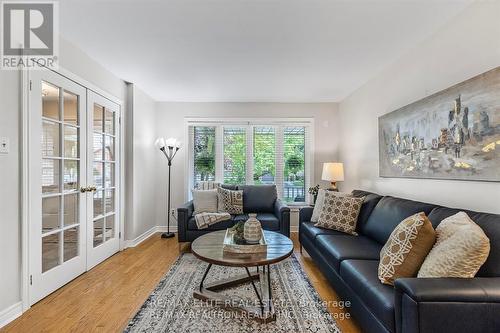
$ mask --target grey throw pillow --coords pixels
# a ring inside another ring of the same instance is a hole
[[[214,213],[218,211],[218,205],[217,190],[192,190],[193,201],[194,211],[194,215],[205,212],[210,213]]]

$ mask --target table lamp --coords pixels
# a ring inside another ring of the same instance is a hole
[[[331,190],[336,191],[338,191],[337,182],[340,181],[344,181],[344,176],[343,163],[338,163],[331,162],[327,163],[323,163],[322,180],[331,182]]]

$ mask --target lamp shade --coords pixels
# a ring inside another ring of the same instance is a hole
[[[165,146],[165,139],[163,137],[159,137],[161,138],[156,139],[155,144],[156,147],[160,149],[164,148]]]
[[[342,181],[344,181],[344,174],[343,163],[334,163],[330,162],[332,163],[323,163],[322,180],[333,182]]]
[[[177,145],[180,145],[180,141],[174,138],[168,138],[165,142],[166,147],[170,149],[171,148],[175,148],[180,147]]]

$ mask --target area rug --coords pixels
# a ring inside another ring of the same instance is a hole
[[[222,309],[193,298],[192,294],[194,289],[198,287],[207,265],[188,253],[180,256],[126,328],[124,332],[260,332],[341,332],[332,316],[310,282],[296,258],[292,256],[280,263],[271,266],[273,303],[276,311],[276,321],[264,324],[245,316],[238,312]],[[214,265],[206,279],[206,283],[244,273],[244,268],[226,267]],[[249,283],[221,291],[225,294],[235,296],[254,301],[256,297],[252,285]]]

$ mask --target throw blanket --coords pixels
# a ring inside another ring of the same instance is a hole
[[[195,215],[195,219],[198,229],[204,229],[216,223],[231,219],[231,215],[228,213],[211,213],[203,212],[205,213],[200,213]]]

